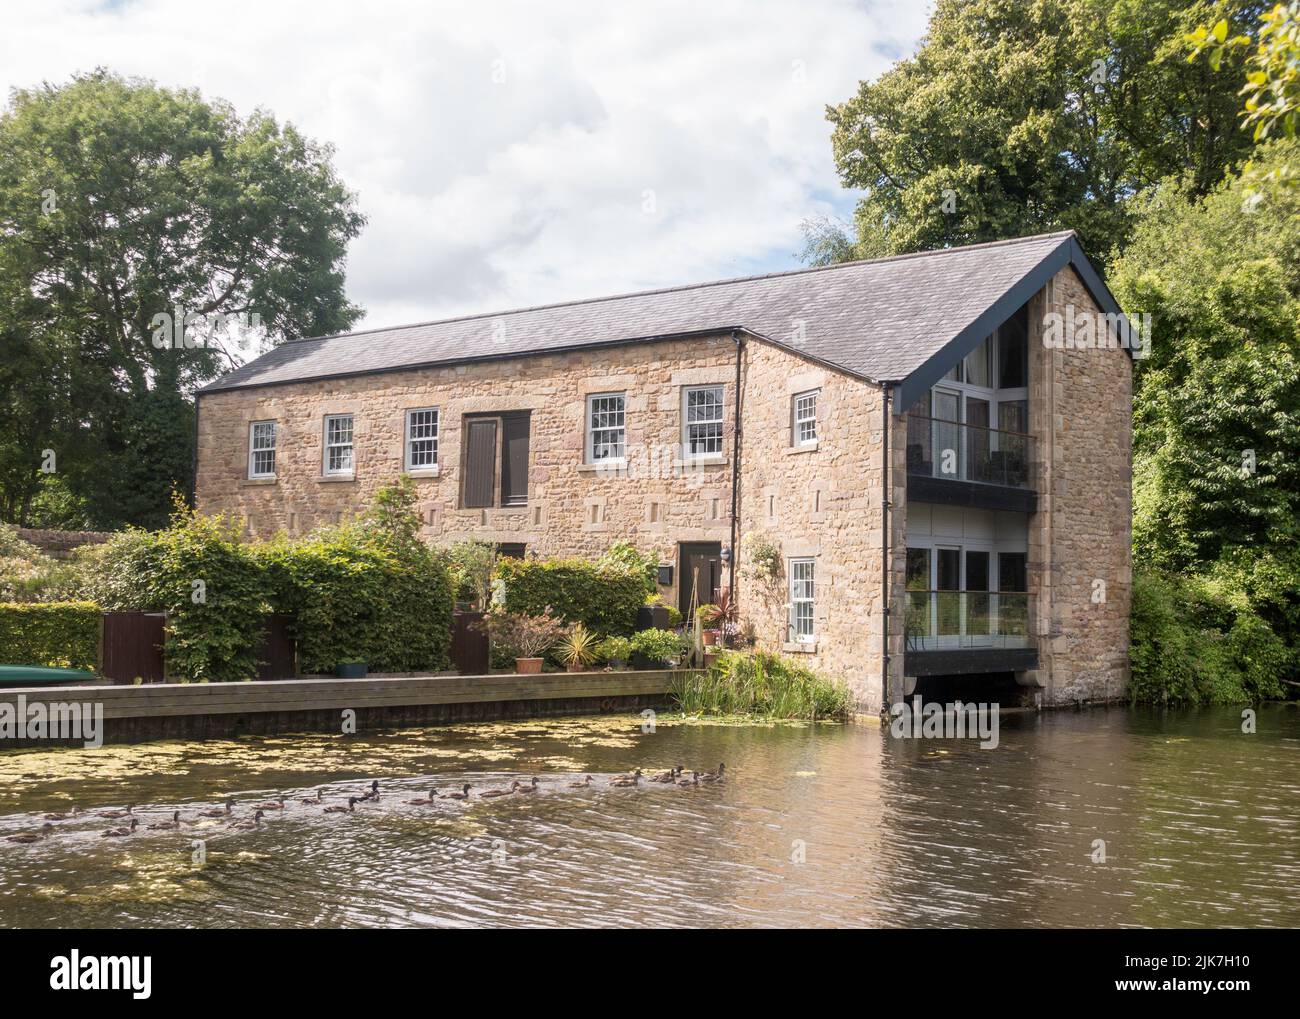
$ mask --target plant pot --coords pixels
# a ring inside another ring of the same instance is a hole
[[[516,658],[516,671],[520,674],[541,674],[544,659],[540,657],[534,658]]]
[[[627,664],[626,660],[610,659],[607,664],[613,670],[617,671],[625,669]]]
[[[714,646],[718,643],[719,635],[718,631],[706,629],[702,631],[702,644],[707,647]]]
[[[365,662],[341,662],[336,665],[335,670],[336,678],[352,679],[363,678],[367,675],[369,665]]]
[[[704,652],[704,669],[711,669],[720,657],[720,652]]]
[[[669,613],[667,607],[662,605],[643,605],[638,610],[636,629],[639,631],[649,629],[667,629],[669,624]]]

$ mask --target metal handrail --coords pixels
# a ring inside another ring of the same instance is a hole
[[[1025,489],[1031,487],[1030,471],[1033,460],[1033,437],[1029,434],[909,413],[906,447],[908,474]]]

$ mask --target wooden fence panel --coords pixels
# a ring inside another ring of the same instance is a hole
[[[164,678],[163,648],[165,617],[162,613],[124,612],[106,612],[103,617],[101,641],[100,672],[115,683],[132,684],[138,677],[146,683],[161,682]]]
[[[453,616],[451,657],[454,667],[463,675],[486,675],[489,671],[489,647],[487,634],[471,625],[484,618],[482,612],[456,611]]]

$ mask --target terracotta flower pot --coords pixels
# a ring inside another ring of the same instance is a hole
[[[706,629],[702,631],[702,642],[705,647],[717,645],[719,633],[715,630]]]
[[[719,652],[704,652],[704,665],[705,669],[710,669],[716,663],[720,656]]]
[[[538,674],[542,673],[543,658],[538,657],[534,658],[516,658],[516,671],[520,674]]]

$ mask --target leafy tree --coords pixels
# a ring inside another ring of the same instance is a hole
[[[1157,325],[1151,356],[1140,364],[1134,396],[1135,552],[1140,560],[1181,571],[1214,561],[1228,548],[1247,545],[1261,551],[1300,539],[1300,220],[1300,192],[1272,182],[1265,213],[1247,200],[1248,183],[1234,176],[1209,195],[1194,200],[1191,182],[1171,182],[1144,201],[1141,225],[1109,278],[1117,296],[1126,309],[1151,313]],[[1297,143],[1276,143],[1261,150],[1260,166],[1271,168],[1297,158]]]
[[[1134,195],[1170,175],[1186,176],[1191,194],[1206,194],[1250,147],[1250,137],[1239,128],[1233,79],[1186,60],[1182,39],[1198,24],[1221,17],[1240,29],[1255,22],[1261,4],[1203,0],[939,0],[919,50],[828,112],[837,167],[844,185],[867,190],[856,211],[852,257],[873,257],[1074,227],[1092,255],[1106,257],[1134,223]],[[812,225],[819,241],[812,258],[841,258],[846,252],[823,225]],[[1234,51],[1226,59],[1239,65],[1243,57]]]
[[[192,411],[185,395],[235,363],[249,331],[224,317],[246,316],[272,340],[344,330],[361,314],[343,293],[345,246],[365,222],[331,164],[332,152],[260,109],[241,119],[227,103],[99,70],[63,84],[14,91],[0,119],[0,429],[0,518],[29,523],[40,484],[43,450],[55,451],[55,469],[84,507],[91,524],[110,528],[126,522],[162,524],[172,487],[188,488],[192,443]]]

